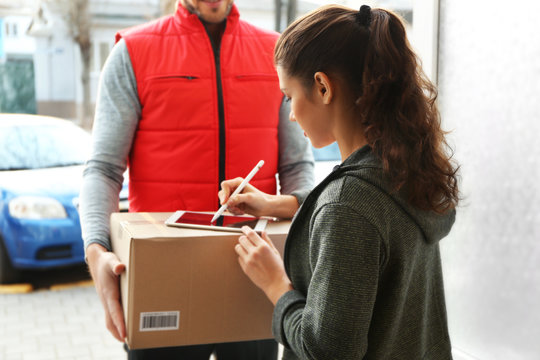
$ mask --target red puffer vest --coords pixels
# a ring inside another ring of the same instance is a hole
[[[199,18],[179,5],[176,14],[118,33],[116,39],[125,38],[137,82],[138,95],[142,106],[142,113],[129,158],[130,177],[129,190],[130,211],[216,210],[218,206],[217,194],[221,180],[245,176],[262,158],[266,163],[250,183],[265,192],[275,194],[278,159],[278,133],[279,111],[282,99],[277,76],[273,63],[273,50],[278,34],[259,29],[239,19],[239,14],[234,4],[228,17],[220,48],[220,57],[215,58],[210,40]]]

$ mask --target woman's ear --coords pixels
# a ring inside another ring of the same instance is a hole
[[[326,105],[330,104],[333,98],[334,92],[333,84],[327,75],[323,72],[316,72],[314,75],[314,83],[316,95],[320,98],[322,102]]]

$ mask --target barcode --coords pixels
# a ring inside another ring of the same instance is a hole
[[[140,331],[154,331],[171,330],[175,330],[179,329],[179,325],[180,311],[168,311],[166,312],[144,312],[140,313]]]

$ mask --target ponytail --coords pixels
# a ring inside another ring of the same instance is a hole
[[[384,170],[389,176],[395,191],[403,189],[407,195],[409,202],[422,209],[431,210],[442,213],[456,206],[458,201],[457,170],[446,151],[450,149],[445,140],[445,133],[441,128],[440,115],[436,104],[437,90],[422,71],[419,60],[408,42],[404,25],[400,18],[391,12],[376,8],[372,13],[371,33],[364,65],[362,96],[357,101],[366,138],[375,153],[382,161]]]

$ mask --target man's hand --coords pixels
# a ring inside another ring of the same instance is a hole
[[[125,271],[125,265],[121,263],[115,254],[107,251],[104,247],[98,244],[90,244],[87,249],[87,259],[90,271],[95,284],[96,290],[99,296],[105,311],[106,323],[106,327],[117,340],[123,342],[126,337],[126,333],[122,306],[120,300],[119,275]]]

